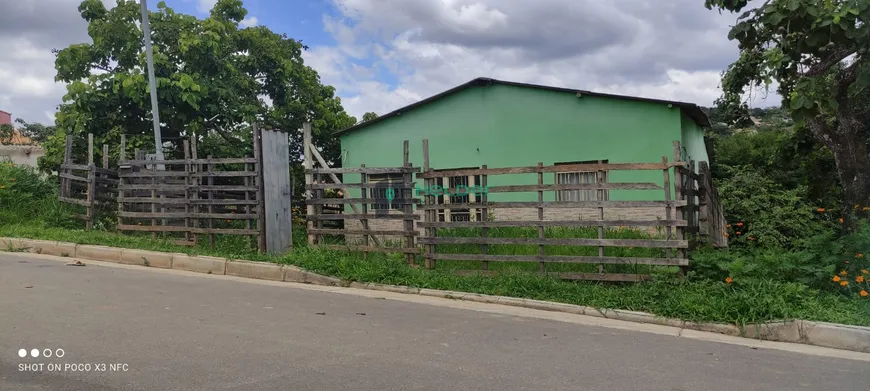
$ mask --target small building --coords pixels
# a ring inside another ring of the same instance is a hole
[[[482,78],[478,78],[462,85],[339,132],[342,167],[396,167],[402,164],[402,140],[410,140],[410,160],[415,167],[423,167],[422,140],[429,139],[430,166],[434,169],[535,166],[539,161],[545,165],[588,163],[654,163],[674,159],[674,141],[679,141],[683,147],[681,154],[684,160],[709,161],[703,129],[711,124],[699,106],[689,103],[598,93],[582,90],[535,85]],[[663,173],[652,171],[620,171],[605,175],[606,180],[617,182],[652,182],[663,185]],[[663,191],[604,191],[604,200],[664,200]],[[546,184],[595,182],[596,172],[567,172],[544,175]],[[641,219],[664,218],[664,207],[652,210],[626,209],[606,211],[608,218]],[[545,201],[597,200],[597,190],[570,190],[545,193]],[[493,176],[487,185],[494,186],[538,183],[535,174]],[[517,210],[498,209],[486,219],[537,219],[537,209]],[[488,196],[488,201],[537,201],[537,193],[494,193]],[[470,220],[485,218],[478,210],[441,212],[439,219]],[[545,219],[585,218],[577,215],[576,209],[547,209]],[[444,188],[479,185],[480,178],[445,178]],[[402,179],[381,175],[368,175],[367,182],[398,181]],[[465,199],[444,195],[444,202],[470,202]],[[360,181],[358,175],[345,174],[348,182]],[[372,205],[371,209],[398,208],[390,205]],[[360,189],[351,189],[350,197],[360,197]],[[367,197],[384,198],[384,194],[371,194]],[[590,219],[598,210],[589,210]],[[346,224],[360,224],[349,219]],[[563,216],[559,213],[571,213],[576,215]],[[416,180],[419,189],[423,180]],[[631,213],[623,217],[616,213]]]
[[[45,154],[44,149],[29,138],[23,135],[17,130],[13,130],[11,137],[7,140],[0,138],[0,161],[10,161],[15,164],[37,167],[38,162],[38,158]],[[12,118],[10,113],[0,110],[0,125],[13,125]]]

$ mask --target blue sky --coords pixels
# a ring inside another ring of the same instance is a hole
[[[719,95],[720,72],[737,58],[736,44],[726,37],[737,16],[707,10],[699,0],[444,0],[242,0],[252,22],[302,41],[311,47],[303,56],[306,63],[317,71],[324,83],[335,87],[347,112],[359,118],[366,112],[385,113],[479,77],[483,77],[711,105]],[[52,49],[87,41],[86,25],[76,10],[81,0],[17,0],[5,3],[0,18],[0,88],[0,108],[28,121],[52,122],[55,110],[65,92],[65,86],[55,82]],[[168,5],[178,12],[204,17],[216,0],[166,0]],[[779,96],[753,95],[754,106],[778,105]],[[157,7],[157,0],[148,0],[150,9]],[[110,7],[116,0],[101,0]]]

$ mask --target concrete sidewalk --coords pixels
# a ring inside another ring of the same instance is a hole
[[[89,261],[85,267],[65,266],[66,259],[0,252],[0,390],[560,390],[868,390],[870,355],[799,345],[781,347],[786,351],[706,341],[698,331],[694,338],[676,338],[667,327],[502,306],[335,287],[318,287],[118,265],[105,266]],[[22,364],[90,365],[90,371],[20,371]],[[19,357],[20,350],[64,350],[64,358]],[[768,341],[763,346],[780,347]]]

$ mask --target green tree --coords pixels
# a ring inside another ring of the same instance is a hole
[[[365,122],[378,118],[378,116],[376,113],[372,112],[367,112],[363,115],[362,120],[362,122]]]
[[[290,160],[297,164],[301,159],[301,125],[308,120],[312,123],[315,144],[322,148],[326,158],[339,165],[339,148],[333,132],[350,126],[357,120],[345,112],[333,88],[322,84],[317,73],[303,63],[302,53],[307,47],[299,41],[274,32],[263,26],[240,28],[239,24],[247,14],[240,0],[219,0],[205,20],[176,12],[161,1],[150,15],[161,129],[167,156],[180,156],[181,139],[197,136],[200,156],[230,152],[236,155],[250,154],[250,124],[256,121],[265,129],[286,130],[291,147]],[[153,135],[143,39],[139,24],[141,16],[138,3],[132,0],[118,0],[117,6],[108,11],[99,0],[83,0],[78,9],[87,25],[92,42],[72,45],[56,52],[57,81],[68,83],[67,93],[56,117],[56,123],[62,134],[74,134],[79,141],[85,133],[93,133],[96,144],[117,145],[121,134],[126,134],[129,148],[153,149]],[[43,169],[55,167],[62,159],[62,142],[48,143]],[[77,140],[76,149],[83,148]]]
[[[48,137],[55,135],[56,131],[56,127],[53,125],[45,125],[40,123],[32,122],[29,123],[18,117],[15,122],[18,126],[18,130],[22,135],[27,137],[36,142],[41,143],[47,140]]]
[[[844,197],[843,211],[847,216],[853,205],[870,205],[870,156],[868,152],[870,113],[868,102],[868,87],[870,80],[867,52],[870,45],[870,0],[769,0],[743,13],[729,33],[729,38],[739,42],[740,57],[723,74],[722,85],[724,94],[720,103],[735,116],[744,117],[748,114],[742,98],[747,88],[768,87],[775,79],[779,84],[778,91],[793,117],[802,126],[806,126],[818,140],[832,151]],[[705,0],[706,7],[740,13],[747,6],[748,0]]]

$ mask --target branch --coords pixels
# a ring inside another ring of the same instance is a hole
[[[811,66],[802,76],[809,77],[814,77],[826,73],[830,68],[839,63],[851,55],[855,53],[854,50],[843,48],[837,50],[832,53],[825,59]]]

